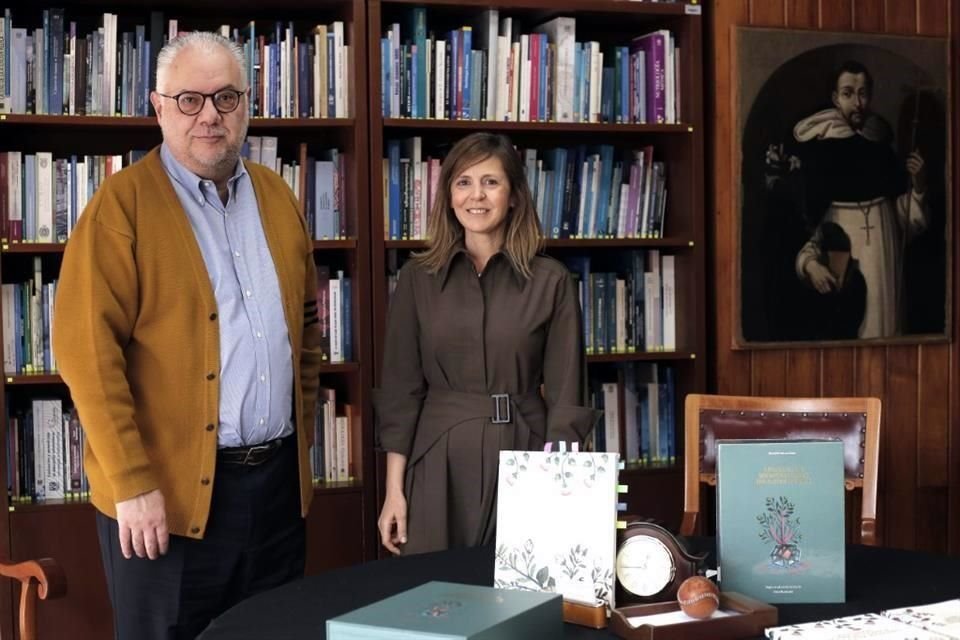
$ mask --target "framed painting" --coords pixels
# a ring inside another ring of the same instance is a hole
[[[951,313],[951,102],[949,42],[941,38],[738,27],[733,29],[735,212],[735,348],[936,341],[948,339]]]

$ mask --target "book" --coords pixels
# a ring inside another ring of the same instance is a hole
[[[614,607],[614,580],[619,455],[615,453],[562,451],[500,451],[499,467],[495,571],[493,585],[503,588],[556,592],[568,599],[591,604],[600,601]],[[555,637],[541,634],[535,637]]]
[[[881,613],[887,617],[920,629],[941,634],[952,639],[960,639],[960,598],[929,604],[885,610]]]
[[[844,478],[842,441],[829,440],[728,440],[717,442],[717,547],[719,580],[722,591],[734,591],[770,603],[845,602]]]
[[[765,632],[767,640],[855,640],[863,638],[874,640],[948,640],[950,636],[945,636],[914,627],[877,613],[868,613],[813,622],[767,628]]]
[[[563,636],[562,601],[557,594],[502,590],[489,587],[432,581],[329,620],[325,623],[327,640],[525,640],[538,637],[557,638]]]

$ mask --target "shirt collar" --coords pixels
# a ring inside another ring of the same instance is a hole
[[[203,183],[207,180],[195,174],[181,164],[173,155],[166,144],[162,142],[160,151],[161,159],[164,167],[170,177],[185,188],[193,198],[205,198],[206,196],[202,188]],[[228,180],[228,190],[232,193],[238,180],[247,174],[242,158],[239,158],[233,175]]]
[[[464,245],[461,241],[458,245],[451,253],[445,264],[440,268],[437,274],[440,279],[440,289],[444,289],[448,280],[449,274],[456,260],[465,260],[469,263],[470,259],[467,253]],[[505,251],[501,249],[491,257],[486,266],[484,271],[488,271],[492,268],[498,268],[497,263],[503,262],[510,271],[518,287],[522,288],[526,280],[522,273],[515,268]],[[473,264],[468,264],[468,268],[473,269]]]

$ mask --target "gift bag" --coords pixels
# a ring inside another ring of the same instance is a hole
[[[613,608],[619,457],[617,453],[568,451],[501,451],[499,462],[495,573],[494,587],[554,592],[562,594],[566,600],[588,604],[603,602]]]

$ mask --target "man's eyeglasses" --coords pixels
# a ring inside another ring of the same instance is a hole
[[[211,94],[189,91],[185,91],[175,95],[168,95],[157,92],[162,97],[175,100],[179,109],[184,115],[191,116],[200,113],[205,105],[206,99],[210,98],[215,109],[222,114],[233,112],[239,107],[241,97],[247,92],[230,89],[223,89]]]

